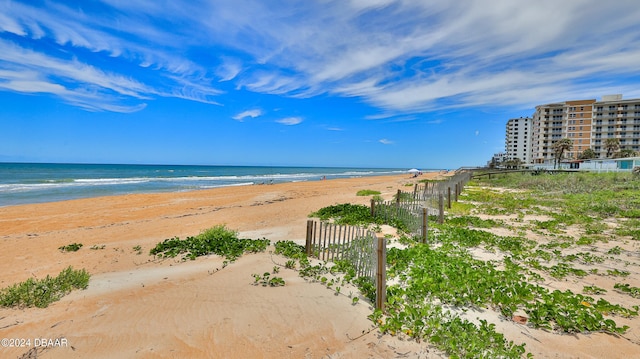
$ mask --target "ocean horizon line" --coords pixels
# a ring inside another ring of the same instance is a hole
[[[269,164],[200,164],[150,163],[129,163],[107,162],[65,162],[21,161],[12,161],[0,160],[0,164],[19,164],[42,165],[74,165],[103,166],[101,165],[110,166],[164,166],[187,167],[191,166],[204,167],[246,167],[279,168],[356,168],[391,169],[398,170],[416,168],[420,169],[420,166],[383,167],[362,165],[301,165]],[[433,171],[446,170],[442,168],[426,168],[422,171]]]
[[[400,168],[349,167],[268,166],[179,165],[103,164],[0,162],[0,206],[60,201],[80,198],[139,193],[179,192],[233,186],[308,181],[327,179],[390,175],[408,173],[408,169]],[[423,172],[439,171],[430,169]]]

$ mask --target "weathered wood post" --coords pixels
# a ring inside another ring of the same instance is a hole
[[[372,198],[370,202],[371,213],[371,217],[375,218],[375,200]]]
[[[447,208],[450,209],[451,209],[451,189],[450,185],[447,189]]]
[[[418,188],[418,184],[417,182],[414,186],[413,197],[414,201],[416,198]]]
[[[313,226],[313,220],[308,220],[307,223],[306,237],[305,246],[306,254],[307,256],[311,256],[312,250],[312,246]]]
[[[439,224],[443,224],[444,220],[444,197],[442,193],[439,193],[439,211],[438,222]]]
[[[456,183],[455,186],[455,194],[454,201],[457,202],[458,202],[459,188],[459,183]]]
[[[386,240],[383,236],[378,238],[377,253],[376,290],[376,308],[384,312],[384,309],[386,301]]]
[[[426,207],[422,207],[422,242],[426,244],[427,243],[428,235],[428,211]]]
[[[396,206],[399,206],[400,205],[401,191],[402,190],[398,189],[396,197]]]

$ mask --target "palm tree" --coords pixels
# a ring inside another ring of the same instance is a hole
[[[597,154],[592,149],[588,148],[587,148],[577,157],[580,159],[593,159],[597,157]]]
[[[555,156],[555,161],[554,168],[556,168],[560,161],[565,151],[569,151],[572,149],[573,145],[573,141],[567,138],[563,138],[554,143],[552,146]]]
[[[622,149],[614,155],[616,159],[617,158],[623,158],[634,157],[638,154],[636,152],[630,149]]]
[[[620,144],[619,139],[615,138],[608,138],[605,140],[604,147],[607,151],[606,153],[606,157],[609,158],[617,151],[619,150],[620,146]]]
[[[514,169],[518,169],[522,164],[523,163],[521,159],[519,158],[516,158],[512,159],[512,164],[514,168]]]

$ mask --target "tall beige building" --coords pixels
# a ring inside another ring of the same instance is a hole
[[[531,153],[532,163],[552,163],[554,159],[553,144],[564,137],[573,140],[573,149],[564,155],[564,159],[577,159],[580,153],[589,148],[596,152],[598,158],[606,158],[605,142],[607,138],[617,138],[620,143],[620,149],[629,149],[640,153],[640,99],[623,100],[621,95],[604,96],[600,102],[594,99],[570,101],[536,106],[532,122],[533,131]]]

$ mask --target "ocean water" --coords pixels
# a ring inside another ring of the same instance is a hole
[[[0,163],[0,206],[59,201],[72,199],[125,194],[187,191],[220,187],[302,181],[382,175],[406,173],[406,169],[364,168],[306,167],[219,166],[163,165],[70,164],[9,163]]]

